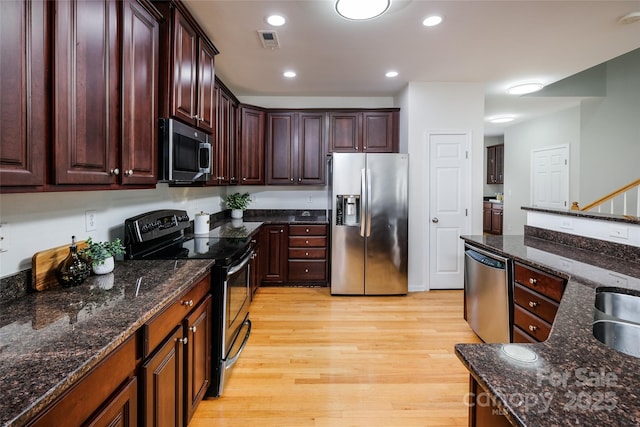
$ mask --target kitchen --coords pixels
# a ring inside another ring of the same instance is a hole
[[[4,279],[30,267],[30,257],[37,250],[67,243],[72,234],[90,234],[97,238],[112,238],[120,235],[123,219],[154,209],[173,208],[186,209],[192,218],[199,211],[216,212],[223,209],[222,201],[227,193],[236,190],[252,192],[255,198],[252,209],[284,209],[321,210],[327,207],[324,187],[260,187],[257,191],[252,187],[232,187],[178,188],[159,183],[155,189],[141,190],[54,192],[12,194],[2,193],[2,248],[8,252],[2,252],[1,275]],[[484,93],[481,86],[474,83],[447,84],[411,83],[404,97],[405,103],[400,102],[401,111],[409,111],[404,117],[405,125],[401,129],[400,145],[402,150],[417,158],[425,158],[421,134],[423,127],[469,128],[473,130],[472,158],[475,165],[483,164],[481,142]],[[419,186],[411,186],[412,211],[410,215],[411,229],[417,231],[410,236],[410,286],[413,291],[428,289],[428,273],[424,260],[427,249],[420,239],[427,231],[420,218],[430,217],[420,202]],[[384,96],[372,97],[361,96],[332,99],[270,99],[246,97],[245,102],[272,108],[334,107],[338,105],[342,108],[393,108],[396,102],[393,98]],[[514,184],[509,195],[509,185],[505,186],[505,222],[508,233],[518,234],[525,219],[519,207],[529,205],[527,184]],[[522,156],[515,158],[507,158],[505,176],[517,178],[529,159]],[[85,214],[87,210],[96,210],[97,229],[93,232],[84,232]],[[482,174],[474,169],[473,198],[480,206]],[[479,210],[471,211],[473,230],[479,230],[481,222]],[[424,182],[423,170],[412,168],[412,182]],[[509,150],[509,138],[505,137],[507,157],[515,155],[514,150]],[[563,113],[575,123],[576,112]],[[585,184],[579,190],[584,191],[593,186]],[[619,53],[638,46],[631,44]],[[219,62],[223,63],[224,51],[219,45],[222,51]],[[452,110],[457,111],[455,116],[446,113]],[[576,131],[573,127],[569,131],[573,137]],[[47,230],[45,237],[40,230]]]

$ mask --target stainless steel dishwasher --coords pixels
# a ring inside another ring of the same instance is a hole
[[[511,275],[512,267],[509,259],[465,243],[464,287],[465,307],[465,319],[480,338],[486,343],[507,343],[511,341],[512,295]]]

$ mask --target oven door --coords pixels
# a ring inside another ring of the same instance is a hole
[[[224,301],[222,325],[223,326],[222,355],[218,395],[221,395],[228,372],[237,360],[245,346],[249,337],[251,329],[251,323],[248,317],[249,313],[250,297],[250,262],[253,256],[253,250],[248,250],[239,262],[228,266],[223,288],[223,295]]]

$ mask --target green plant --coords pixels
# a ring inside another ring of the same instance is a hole
[[[250,198],[250,194],[248,193],[241,194],[241,193],[228,194],[225,200],[227,207],[231,209],[235,209],[246,210],[251,200]]]
[[[125,253],[125,248],[120,239],[116,238],[113,242],[94,242],[90,236],[86,242],[87,246],[79,251],[79,254],[84,257],[90,259],[91,263],[97,265],[103,264],[105,260],[112,256],[121,255]]]

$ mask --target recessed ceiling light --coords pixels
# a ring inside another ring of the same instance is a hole
[[[353,20],[364,20],[374,18],[384,13],[390,7],[390,0],[337,0],[335,4],[335,8],[338,14],[345,18]]]
[[[544,86],[543,84],[535,82],[530,82],[528,83],[524,83],[515,85],[510,87],[507,92],[513,95],[519,95],[526,94],[534,92],[541,90]]]
[[[297,74],[293,71],[285,71],[283,74],[284,77],[288,78],[292,78],[296,77]]]
[[[386,77],[391,78],[399,76],[397,71],[388,71],[385,75]]]
[[[431,26],[435,26],[441,23],[442,21],[442,17],[435,15],[427,17],[423,21],[423,25],[426,26],[430,27]]]
[[[516,117],[512,115],[501,115],[503,116],[498,116],[492,117],[488,119],[489,122],[497,124],[501,123],[505,123],[513,121]]]
[[[283,16],[279,15],[271,15],[266,18],[267,23],[273,26],[281,26],[285,24],[286,20]]]

